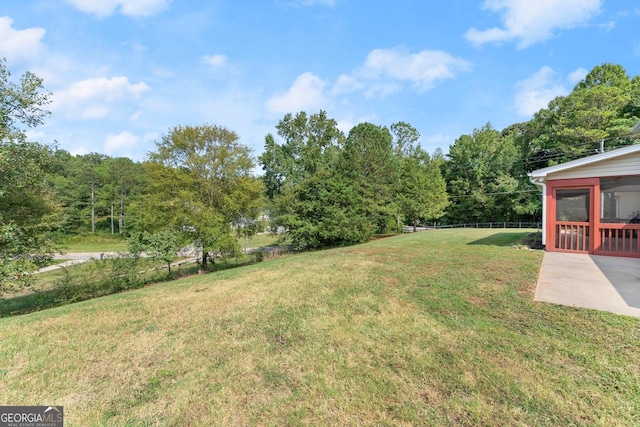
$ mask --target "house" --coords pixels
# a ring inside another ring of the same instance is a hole
[[[543,223],[542,240],[547,251],[555,251],[640,258],[640,143],[534,171],[528,174],[530,181],[542,189],[543,199]]]

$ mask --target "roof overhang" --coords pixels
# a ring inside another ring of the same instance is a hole
[[[594,155],[552,166],[536,170],[528,173],[529,178],[531,182],[537,185],[540,185],[545,182],[549,174],[555,173],[589,165],[603,161],[631,154],[633,153],[640,152],[640,144],[636,144]]]

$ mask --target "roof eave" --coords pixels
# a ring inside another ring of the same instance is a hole
[[[548,174],[584,166],[625,155],[636,152],[640,152],[640,144],[635,144],[606,152],[586,157],[557,165],[551,166],[533,171],[527,174],[531,178],[529,179],[540,178],[545,179]]]

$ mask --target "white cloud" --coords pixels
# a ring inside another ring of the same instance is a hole
[[[592,18],[600,13],[602,0],[542,0],[538,1],[524,0],[485,0],[483,8],[495,12],[501,12],[504,28],[492,28],[485,30],[470,29],[465,35],[468,40],[474,44],[479,45],[490,42],[502,42],[517,41],[519,50],[552,37],[555,29],[571,29],[585,24]]]
[[[70,150],[70,154],[74,156],[81,156],[87,154],[89,154],[90,150],[83,146],[76,146]]]
[[[304,73],[298,77],[287,92],[279,96],[275,96],[268,100],[266,104],[267,111],[272,114],[289,113],[295,113],[300,111],[313,110],[319,109],[326,104],[326,99],[323,93],[326,82],[311,73]]]
[[[104,150],[105,154],[110,155],[119,155],[123,153],[127,153],[135,151],[136,146],[140,143],[140,138],[132,134],[128,131],[124,131],[116,135],[112,134],[108,135],[104,144]]]
[[[102,18],[111,15],[117,11],[123,15],[132,16],[150,16],[158,13],[168,8],[170,0],[65,0],[74,6],[82,12],[92,14]]]
[[[12,29],[13,22],[11,18],[7,17],[0,17],[0,57],[5,57],[10,61],[16,61],[34,58],[40,54],[43,49],[41,40],[47,30],[37,27],[21,30]]]
[[[568,81],[572,84],[574,85],[581,81],[587,76],[588,72],[589,71],[583,68],[578,68],[573,72],[568,75]]]
[[[354,116],[351,113],[337,120],[337,128],[347,135],[353,127],[354,127],[358,124],[367,122],[370,123],[374,123],[379,122],[379,118],[374,114],[369,114]]]
[[[228,59],[226,55],[218,54],[214,54],[216,55],[205,55],[201,56],[200,61],[202,63],[210,65],[214,67],[221,67],[227,64],[227,59]]]
[[[142,94],[150,88],[143,82],[131,85],[127,77],[120,76],[111,78],[91,78],[73,83],[69,88],[53,92],[51,110],[64,113],[67,117],[85,119],[95,119],[104,118],[111,110],[109,105],[115,102],[123,100],[139,99]]]
[[[529,117],[541,109],[546,108],[551,100],[558,96],[566,95],[569,91],[565,86],[561,84],[561,80],[555,72],[548,66],[544,66],[530,77],[518,83],[517,86],[518,91],[515,96],[515,105],[518,115]],[[574,71],[570,76],[575,75]]]
[[[102,105],[96,105],[94,106],[90,106],[83,108],[79,115],[77,115],[77,118],[82,119],[101,119],[107,116],[110,112],[110,108],[106,106]]]
[[[341,75],[334,86],[332,92],[338,94],[364,90],[366,97],[384,96],[394,93],[402,89],[404,83],[409,83],[420,92],[425,92],[444,80],[454,78],[457,72],[469,70],[472,66],[469,62],[452,56],[446,52],[425,50],[417,53],[411,53],[399,48],[392,49],[377,49],[370,52],[363,65],[355,70],[349,75]]]

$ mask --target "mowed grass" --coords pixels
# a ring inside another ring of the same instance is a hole
[[[97,233],[95,234],[88,234],[69,236],[66,237],[62,240],[61,245],[64,252],[69,253],[104,252],[118,252],[127,250],[128,244],[126,238],[119,234],[113,234]]]
[[[97,233],[95,234],[88,234],[69,236],[62,239],[61,245],[64,252],[68,253],[103,252],[119,252],[128,250],[128,243],[126,237],[119,234],[112,235],[103,233]],[[271,246],[276,246],[279,236],[269,233],[260,233],[247,238],[238,237],[238,243],[244,248],[245,241],[247,248],[253,248]]]
[[[431,231],[394,237],[359,246],[291,256],[245,267],[186,279],[18,317],[0,319],[0,403],[16,405],[64,405],[67,426],[347,425],[588,426],[640,425],[640,319],[587,310],[533,302],[534,288],[543,253],[512,247],[526,234],[509,230],[466,230]]]
[[[245,242],[247,248],[257,248],[274,246],[278,245],[278,239],[282,236],[269,233],[260,233],[249,237],[245,240],[243,237],[239,237],[238,240],[240,246],[244,248]]]

